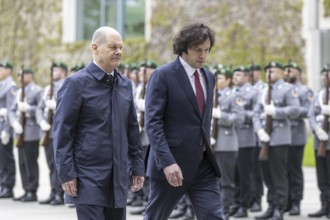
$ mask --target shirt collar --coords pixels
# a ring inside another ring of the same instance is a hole
[[[196,68],[191,67],[180,55],[179,58],[180,62],[185,70],[189,77],[192,77],[194,74],[196,70]],[[199,73],[201,72],[197,69]]]
[[[102,67],[95,62],[95,60],[93,60],[93,63],[97,66],[108,75],[110,75],[114,76],[114,70],[110,73],[106,72]]]

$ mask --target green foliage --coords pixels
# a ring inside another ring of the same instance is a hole
[[[323,0],[324,12],[324,17],[329,17],[330,15],[330,0]]]
[[[313,143],[313,139],[312,135],[309,135],[307,143],[305,147],[304,153],[303,164],[305,166],[315,166],[315,155]]]

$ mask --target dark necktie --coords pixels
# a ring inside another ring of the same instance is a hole
[[[201,114],[202,116],[204,111],[205,105],[205,99],[203,90],[200,80],[198,71],[197,69],[194,73],[195,81],[196,97],[198,105]]]
[[[105,75],[102,80],[103,82],[104,83],[109,86],[112,86],[113,84],[114,77],[113,76],[109,74],[105,74]]]

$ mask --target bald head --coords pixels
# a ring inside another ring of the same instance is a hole
[[[122,54],[123,42],[120,33],[116,30],[110,27],[99,27],[94,33],[91,44],[91,49],[93,56],[93,60],[104,70],[109,73],[119,66],[121,59]]]
[[[101,27],[96,30],[93,35],[92,42],[91,42],[92,44],[95,43],[100,45],[106,42],[107,37],[111,37],[111,35],[116,36],[121,38],[121,37],[120,33],[116,30],[110,27],[109,27],[103,26],[105,27]]]

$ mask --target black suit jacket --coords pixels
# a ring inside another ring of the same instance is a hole
[[[178,58],[175,61],[157,68],[152,75],[148,84],[146,99],[145,119],[146,131],[150,142],[151,150],[148,161],[147,175],[154,178],[165,179],[163,168],[175,163],[179,165],[183,173],[183,178],[188,181],[193,179],[195,175],[200,162],[203,148],[201,144],[205,145],[207,159],[209,160],[217,176],[220,177],[221,173],[210,148],[210,131],[212,114],[213,98],[213,94],[215,83],[215,77],[211,72],[203,68],[201,70],[206,79],[207,95],[205,110],[203,115],[200,114],[195,94],[185,71]]]

